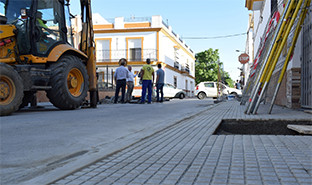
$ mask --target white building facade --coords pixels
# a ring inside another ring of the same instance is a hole
[[[165,82],[185,91],[187,96],[191,97],[194,96],[195,80],[195,53],[184,42],[177,34],[173,32],[171,28],[163,22],[161,16],[155,16],[144,18],[134,18],[126,19],[123,17],[117,17],[113,20],[105,20],[97,15],[98,16],[94,16],[94,31],[96,46],[96,62],[99,74],[99,80],[102,81],[113,83],[112,77],[115,70],[119,65],[118,61],[122,58],[126,58],[128,62],[127,65],[132,65],[132,72],[136,73],[140,71],[143,65],[146,64],[146,59],[150,59],[153,67],[156,72],[158,63],[162,64],[162,68],[165,72]],[[135,86],[139,86],[139,80],[137,76],[135,79]]]

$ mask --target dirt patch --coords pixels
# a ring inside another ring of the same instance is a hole
[[[297,120],[293,121],[287,120],[235,120],[230,119],[226,120],[222,120],[222,121],[215,131],[213,135],[300,135],[299,133],[289,129],[287,127],[288,124],[297,125],[312,125],[311,121],[309,120]]]

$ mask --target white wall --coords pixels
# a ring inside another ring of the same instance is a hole
[[[160,58],[159,60],[173,67],[174,66],[175,58],[175,51],[174,47],[178,44],[174,42],[163,33],[161,31],[159,34],[160,39],[159,43],[160,47],[159,46],[160,54]],[[167,83],[174,84],[174,76],[178,77],[177,78],[177,88],[184,89],[185,91],[187,86],[187,90],[194,91],[195,85],[195,80],[187,76],[182,75],[182,74],[169,69],[165,69],[166,74],[165,81]],[[181,70],[181,65],[186,66],[187,60],[189,64],[190,73],[190,75],[195,76],[195,68],[194,66],[195,60],[181,48],[177,50],[177,52],[179,57],[178,61],[180,65],[179,70]],[[188,84],[186,85],[184,80],[188,80]],[[191,87],[191,82],[193,82],[192,86]]]
[[[95,34],[95,39],[104,38],[110,38],[112,39],[111,48],[113,50],[119,50],[126,49],[126,38],[133,37],[142,37],[144,38],[143,43],[143,49],[156,49],[156,32],[136,32],[134,33],[99,33]]]
[[[302,53],[302,48],[303,50],[302,45],[303,45],[302,40],[302,32],[301,32],[297,40],[296,46],[295,47],[294,54],[292,59],[288,65],[287,70],[291,69],[292,68],[301,68],[301,64],[302,60],[301,61]]]
[[[255,54],[257,53],[261,41],[261,37],[262,37],[265,30],[267,24],[270,19],[271,11],[271,1],[269,0],[265,0],[264,5],[262,12],[260,10],[258,11],[254,11],[254,24],[255,28],[254,35],[254,46]]]
[[[269,0],[265,0],[263,9],[260,11],[254,11],[254,27],[255,25],[254,32],[254,38],[253,36],[254,42],[254,52],[256,56],[256,54],[259,48],[260,44],[261,38],[266,30],[265,29],[267,24],[270,20],[271,10],[271,1]],[[301,33],[297,41],[295,49],[293,58],[292,59],[289,63],[287,69],[296,68],[300,68],[301,59],[302,43],[302,38]],[[278,62],[274,71],[275,72],[282,68],[285,60],[286,54],[282,52],[281,57],[280,57]],[[279,0],[278,3],[281,6],[278,6],[280,15],[282,16],[284,8],[283,8],[282,4],[282,0]],[[290,40],[291,42],[290,38],[287,42],[289,43],[287,45],[289,48],[290,44]],[[293,37],[290,34],[289,38]],[[261,22],[261,17],[263,17],[263,19]]]

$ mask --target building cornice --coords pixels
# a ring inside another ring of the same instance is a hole
[[[161,30],[161,28],[131,28],[127,29],[94,29],[94,33],[120,33],[137,32],[157,32]]]

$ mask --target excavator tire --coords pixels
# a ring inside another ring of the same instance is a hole
[[[5,116],[9,115],[17,110],[22,102],[23,96],[23,84],[22,79],[18,73],[18,72],[14,70],[14,68],[4,63],[0,63],[0,116]]]
[[[81,106],[87,95],[89,81],[88,83],[88,77],[86,68],[81,59],[78,57],[70,55],[65,55],[59,59],[56,63],[50,66],[52,72],[49,84],[52,88],[46,91],[47,92],[47,96],[52,104],[56,107],[63,110],[68,110],[75,109]]]

